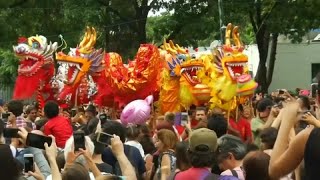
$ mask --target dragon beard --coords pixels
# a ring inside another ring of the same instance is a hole
[[[42,69],[44,68],[39,69],[37,73],[36,73],[31,76],[18,75],[18,76],[16,79],[16,81],[13,95],[13,99],[27,99],[32,97],[39,89],[39,87],[43,85],[43,86],[47,83],[49,83],[54,71],[53,66],[48,72],[48,69]]]

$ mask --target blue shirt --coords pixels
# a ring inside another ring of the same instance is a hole
[[[140,177],[142,177],[143,173],[145,173],[146,172],[145,163],[141,155],[139,150],[135,147],[127,145],[124,145],[124,150],[125,154],[131,163],[134,168],[139,172]],[[110,165],[115,169],[115,167],[117,160],[116,158],[109,147],[106,147],[102,154],[102,160],[106,163]],[[131,148],[131,157],[129,157],[129,151]]]

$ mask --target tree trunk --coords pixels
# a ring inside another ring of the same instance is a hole
[[[139,42],[140,44],[145,43],[146,43],[147,39],[146,34],[146,29],[147,15],[146,17],[142,17],[137,24],[138,34]]]
[[[266,93],[268,92],[267,75],[267,68],[266,66],[269,48],[270,33],[268,31],[265,24],[261,25],[257,32],[256,37],[259,53],[259,57],[260,59],[258,68],[257,73],[255,79],[258,84],[259,84],[261,92]]]
[[[274,69],[276,57],[277,47],[277,42],[279,34],[277,33],[273,33],[272,36],[270,53],[270,57],[268,62],[267,73],[267,86],[269,87],[272,81]]]
[[[136,17],[137,21],[136,24],[137,28],[138,38],[140,44],[142,43],[146,43],[147,38],[146,37],[146,29],[147,17],[150,10],[150,6],[148,6],[148,2],[149,1],[145,0],[141,2],[141,6],[138,5],[138,1],[136,0],[134,4],[135,9],[136,13]]]

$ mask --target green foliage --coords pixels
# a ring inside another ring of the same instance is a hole
[[[18,62],[17,58],[14,55],[11,50],[4,49],[0,49],[0,80],[1,84],[12,84],[12,82],[14,82],[17,72]]]

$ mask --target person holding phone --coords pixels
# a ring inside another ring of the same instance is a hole
[[[44,125],[44,134],[48,136],[48,135],[52,135],[55,137],[57,145],[60,148],[64,148],[66,141],[72,136],[73,132],[72,125],[71,127],[71,122],[66,118],[62,116],[59,116],[59,107],[57,103],[53,101],[49,101],[45,104],[44,109],[44,113],[47,118],[48,118],[48,122]]]
[[[90,104],[85,110],[85,116],[86,122],[82,129],[85,133],[87,135],[94,133],[94,131],[97,126],[99,122],[99,120],[96,116],[97,114],[96,107],[94,105]]]

